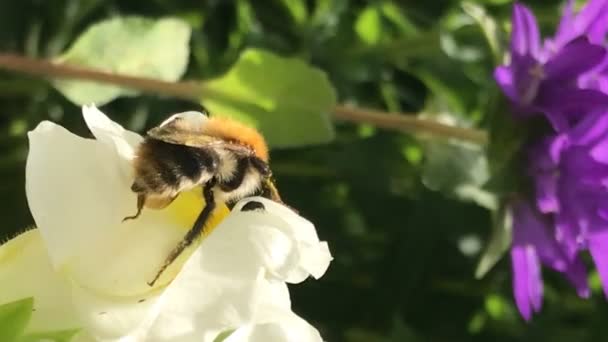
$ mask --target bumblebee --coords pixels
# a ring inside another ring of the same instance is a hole
[[[229,207],[246,196],[259,195],[281,203],[281,199],[271,177],[267,144],[262,136],[257,130],[232,119],[211,117],[199,112],[186,112],[173,115],[158,126],[148,131],[145,138],[136,151],[133,164],[135,177],[131,190],[137,194],[137,210],[136,215],[125,217],[123,221],[137,218],[144,208],[161,209],[170,204],[181,192],[200,187],[205,201],[205,206],[183,239],[170,253],[154,278],[148,283],[151,287],[158,279],[162,273],[205,229],[205,225],[218,203],[226,203]]]

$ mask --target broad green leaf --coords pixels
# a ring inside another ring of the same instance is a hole
[[[495,196],[481,188],[489,178],[487,159],[483,148],[476,145],[458,142],[449,142],[433,141],[426,144],[424,154],[425,158],[422,171],[422,179],[424,184],[431,189],[455,195],[460,199],[472,201],[485,208],[494,209],[497,205]]]
[[[490,239],[481,257],[475,272],[475,277],[479,279],[483,277],[503,256],[509,248],[511,244],[512,232],[512,226],[513,222],[511,212],[507,208],[503,207],[495,212],[494,217],[494,223]]]
[[[97,23],[84,32],[64,54],[57,58],[57,62],[64,63],[133,76],[146,77],[167,81],[176,81],[181,77],[187,66],[189,54],[189,42],[191,30],[186,22],[172,18],[166,18],[157,20],[140,17],[118,17]],[[81,105],[93,103],[101,105],[121,96],[134,96],[138,94],[136,91],[115,86],[83,81],[63,80],[56,80],[53,84],[61,93],[74,103]]]
[[[296,58],[284,58],[264,50],[250,49],[244,52],[229,72],[217,79],[205,83],[206,91],[203,95],[202,104],[211,110],[212,115],[232,117],[245,122],[261,130],[272,147],[292,147],[330,142],[334,136],[333,128],[329,115],[336,103],[335,91],[324,73]]]
[[[15,341],[24,331],[30,319],[34,302],[33,297],[20,300],[0,305],[0,341]]]
[[[492,16],[488,15],[483,7],[468,1],[461,4],[463,10],[477,22],[485,36],[494,57],[495,63],[501,63],[504,52],[505,46],[504,33],[496,21]]]
[[[55,342],[67,342],[71,341],[74,336],[79,333],[80,329],[75,329],[71,330],[67,330],[44,332],[27,334],[19,339],[18,342],[38,342],[42,341]]]
[[[360,13],[355,23],[355,30],[360,39],[367,44],[372,45],[378,44],[382,37],[382,16],[378,6],[370,5],[363,9]]]

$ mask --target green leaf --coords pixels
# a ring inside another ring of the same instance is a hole
[[[510,107],[502,98],[494,102],[490,109],[491,114],[490,119],[489,130],[490,140],[487,153],[491,176],[484,188],[501,196],[508,195],[521,189],[525,180],[522,176],[522,169],[520,152],[523,144],[529,134],[530,124],[522,124],[513,118],[513,114],[508,111]]]
[[[28,298],[0,305],[0,341],[15,341],[22,334],[30,320],[34,302],[34,298]]]
[[[221,342],[227,339],[235,330],[236,329],[229,329],[223,331],[217,335],[213,342]]]
[[[513,219],[510,210],[503,206],[499,210],[495,211],[493,227],[489,242],[481,257],[475,272],[475,277],[479,279],[483,277],[503,256],[509,248],[511,244]]]
[[[423,340],[411,327],[405,324],[403,320],[398,314],[393,317],[393,322],[389,337],[387,340],[391,342],[415,342]]]
[[[483,207],[490,209],[496,208],[496,199],[494,195],[482,189],[489,177],[488,165],[483,148],[476,145],[458,142],[431,141],[425,144],[425,159],[422,170],[422,181],[429,189],[445,192],[455,195],[461,199],[472,201]]]
[[[308,19],[308,12],[305,3],[301,1],[297,0],[282,0],[283,5],[288,9],[295,22],[299,25],[304,24]]]
[[[474,3],[468,1],[461,4],[463,10],[477,22],[485,36],[494,57],[495,62],[498,64],[502,62],[502,58],[505,50],[505,44],[504,33],[501,28],[493,17],[487,14],[484,8]]]
[[[42,341],[55,342],[67,342],[71,341],[73,337],[80,332],[80,329],[74,329],[70,330],[65,330],[45,332],[27,334],[19,339],[18,342],[38,342]]]
[[[97,23],[84,32],[66,52],[56,60],[59,62],[133,76],[146,77],[167,81],[176,81],[181,77],[187,66],[189,54],[189,42],[191,30],[187,23],[181,20],[170,18],[156,20],[139,17],[119,17]],[[63,80],[53,81],[54,86],[71,101],[79,105],[94,103],[100,105],[107,103],[120,96],[134,96],[138,94],[136,91],[115,86],[83,81]]]
[[[333,126],[329,115],[336,103],[335,91],[324,73],[296,58],[284,58],[264,50],[250,49],[244,52],[229,72],[221,77],[206,83],[202,103],[211,110],[212,115],[232,117],[260,129],[272,147],[292,147],[330,142],[334,136]]]
[[[405,11],[393,2],[383,2],[380,8],[383,14],[391,23],[397,27],[403,36],[409,36],[414,35],[418,33],[418,29],[414,23],[405,15]]]
[[[382,18],[381,13],[377,6],[370,5],[361,11],[355,23],[355,30],[360,39],[365,43],[370,45],[374,45],[379,43],[382,36]]]

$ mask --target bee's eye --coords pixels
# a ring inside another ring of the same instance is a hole
[[[263,203],[256,201],[248,201],[241,209],[241,211],[245,212],[246,211],[254,211],[261,210],[261,211],[265,210],[265,207]]]

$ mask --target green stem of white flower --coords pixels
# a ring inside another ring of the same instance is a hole
[[[198,101],[203,97],[206,91],[204,82],[194,81],[169,82],[153,79],[116,74],[77,66],[55,63],[49,61],[8,54],[0,54],[0,69],[20,72],[49,79],[58,78],[71,78],[112,84],[158,94]],[[462,140],[482,145],[488,142],[487,132],[481,130],[450,126],[432,120],[419,118],[414,115],[395,113],[388,113],[369,109],[359,108],[343,105],[338,105],[333,110],[335,119],[342,121],[364,124],[369,124],[379,128]]]

